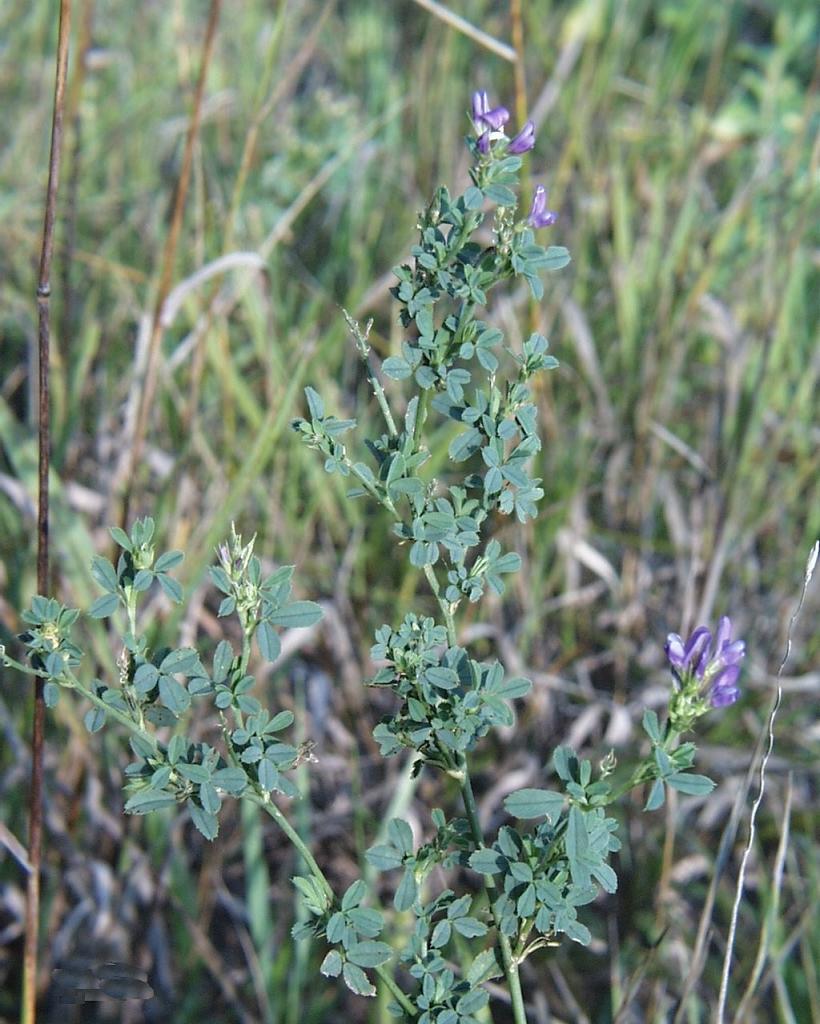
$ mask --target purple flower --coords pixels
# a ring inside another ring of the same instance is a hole
[[[473,94],[472,105],[473,120],[477,129],[485,127],[493,131],[501,131],[510,118],[510,114],[506,107],[501,106],[490,108],[486,91],[480,91]]]
[[[669,634],[665,646],[666,655],[673,672],[683,688],[689,686],[706,696],[713,707],[722,707],[730,705],[738,699],[740,692],[737,682],[740,674],[740,663],[745,654],[745,642],[731,639],[732,625],[728,616],[723,616],[719,621],[714,640],[709,629],[703,625],[696,628],[685,643],[678,634]]]
[[[522,154],[532,149],[535,144],[535,127],[533,121],[527,121],[520,131],[511,141],[508,147],[508,153],[518,155]]]
[[[510,117],[509,111],[503,106],[491,108],[486,91],[481,90],[474,93],[472,99],[472,118],[475,129],[478,135],[477,144],[479,150],[483,155],[489,153],[491,140],[505,137],[503,129]]]
[[[482,90],[473,93],[472,100],[472,118],[474,122],[479,122],[483,116],[489,109],[489,104],[487,92]]]
[[[536,186],[531,208],[527,220],[531,227],[538,229],[553,225],[557,220],[557,213],[547,209],[546,205],[547,197],[547,192],[543,185]]]

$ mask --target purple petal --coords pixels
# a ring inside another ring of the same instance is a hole
[[[478,120],[482,123],[485,124],[495,131],[500,131],[509,120],[510,116],[509,112],[504,106],[500,106],[483,112]]]
[[[480,152],[486,155],[489,151],[490,147],[489,132],[485,131],[477,140],[477,145]]]
[[[691,634],[686,644],[684,654],[684,667],[693,669],[698,678],[702,678],[709,656],[709,649],[712,639],[710,630],[704,626],[700,626]]]
[[[727,644],[718,652],[717,659],[723,666],[737,665],[745,655],[745,642],[741,640],[737,640]]]
[[[740,695],[740,691],[736,684],[740,673],[740,665],[729,665],[721,670],[715,678],[710,691],[710,701],[713,707],[723,707],[734,703]]]
[[[729,616],[723,616],[719,621],[715,637],[715,654],[719,654],[722,650],[731,640],[732,625]]]
[[[482,90],[474,92],[472,98],[472,118],[474,122],[479,122],[485,113],[490,109],[487,92]]]
[[[535,127],[532,121],[527,121],[520,131],[511,141],[508,147],[508,152],[517,155],[522,154],[532,149],[535,144]]]
[[[679,670],[684,667],[684,647],[682,639],[679,634],[671,633],[667,637],[665,648],[666,657],[672,667]]]
[[[551,226],[557,219],[557,214],[553,211],[546,209],[547,194],[546,189],[541,185],[536,187],[528,219],[528,223],[535,228],[541,228]]]

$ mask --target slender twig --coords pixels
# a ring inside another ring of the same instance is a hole
[[[50,281],[55,216],[61,154],[71,12],[71,0],[61,0],[60,9],[50,156],[37,290],[39,367],[38,372],[38,447],[37,584],[39,593],[46,594],[49,588],[49,495],[48,490],[50,435],[49,399]],[[27,889],[21,1017],[22,1024],[35,1024],[36,1007],[42,832],[43,757],[45,709],[42,678],[36,676],[34,684],[34,703],[32,737],[32,768],[30,798],[29,851],[30,871],[27,878]]]
[[[513,954],[509,938],[503,933],[495,916],[493,905],[493,896],[496,891],[496,883],[491,875],[485,875],[484,881],[491,913],[496,925],[497,940],[511,999],[511,1005],[515,1024],[527,1024],[527,1019],[517,960]],[[462,759],[459,774],[459,785],[472,837],[477,847],[483,846],[484,841],[466,759]]]
[[[368,338],[373,321],[368,322],[363,333],[359,324],[346,310],[342,309],[343,315],[365,367],[369,382],[386,422],[390,436],[394,438],[398,436],[398,432],[382,386],[376,374],[369,356],[370,350]]]
[[[155,305],[151,325],[144,379],[133,434],[118,467],[114,489],[122,488],[121,508],[118,520],[123,527],[127,524],[132,491],[141,455],[151,407],[153,403],[159,363],[160,342],[163,332],[163,309],[171,287],[175,260],[179,241],[193,158],[194,147],[199,131],[204,90],[214,45],[222,0],[211,0],[199,73],[176,192],[170,228],[165,242]]]
[[[816,567],[820,550],[820,541],[816,541],[807,560],[801,593],[796,607],[789,620],[784,654],[776,675],[777,690],[769,711],[765,728],[767,739],[766,747],[761,760],[758,775],[758,791],[751,809],[748,838],[741,859],[726,950],[724,958],[719,996],[714,1018],[716,1024],[723,1024],[728,990],[729,978],[740,907],[744,889],[746,867],[756,837],[756,819],[764,796],[766,771],[774,744],[774,724],[782,699],[782,674],[791,652],[793,630],[800,615],[809,585]]]
[[[512,63],[516,61],[517,56],[514,48],[480,29],[462,17],[454,13],[436,0],[414,0],[418,5],[424,8],[450,26],[495,54]]]

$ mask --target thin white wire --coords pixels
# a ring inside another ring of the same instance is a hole
[[[777,691],[766,722],[767,746],[760,763],[758,792],[751,809],[748,839],[742,855],[723,966],[718,1002],[715,1014],[715,1024],[724,1024],[724,1019],[730,972],[740,906],[744,889],[746,868],[756,835],[756,818],[764,796],[766,768],[774,745],[774,724],[782,699],[781,675],[790,656],[793,630],[802,609],[806,594],[815,569],[820,551],[820,541],[816,541],[809,554],[799,601],[789,621],[784,655],[777,673]]]

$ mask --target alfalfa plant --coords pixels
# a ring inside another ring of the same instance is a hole
[[[374,731],[384,757],[409,749],[415,755],[414,770],[440,772],[456,782],[462,801],[459,815],[432,809],[430,839],[419,847],[407,822],[397,818],[366,856],[376,870],[396,873],[394,908],[413,917],[409,941],[397,951],[381,939],[384,915],[368,903],[368,888],[361,879],[337,895],[276,798],[300,798],[289,773],[306,753],[286,740],[293,713],[266,709],[253,694],[252,653],[254,641],[263,660],[274,661],[282,650],[278,630],[314,624],[322,613],[317,603],[291,599],[292,565],[264,578],[259,559],[235,531],[220,548],[210,578],[222,595],[219,616],[237,616],[242,648],[222,639],[205,664],[194,648],[153,649],[141,627],[140,602],[156,583],[172,601],[182,601],[182,589],[170,573],[184,556],[176,551],[158,555],[152,519],[110,533],[121,550],[116,565],[97,556],[91,571],[103,592],[87,613],[123,627],[118,679],[87,682],[78,671],[83,655],[70,637],[79,613],[39,596],[25,615],[31,666],[8,662],[46,678],[46,701],[53,706],[62,687],[76,692],[91,704],[84,721],[92,733],[111,720],[128,729],[135,759],[127,768],[125,813],[144,814],[171,807],[184,808],[207,840],[217,837],[221,804],[228,796],[251,802],[270,815],[301,854],[306,874],[293,879],[311,916],[293,935],[315,935],[328,945],[320,970],[363,997],[376,994],[371,971],[389,988],[396,1017],[424,1024],[479,1024],[490,1001],[485,982],[503,977],[516,1024],[528,1020],[518,969],[526,958],[565,938],[585,945],[592,940],[583,909],[618,886],[609,856],[620,847],[609,805],[637,786],[647,787],[646,810],[661,807],[668,786],[685,794],[708,794],[714,783],[691,770],[696,746],[681,739],[709,709],[734,703],[744,644],[732,639],[729,618],[722,618],[715,634],[700,626],[686,642],[672,633],[665,646],[673,677],[665,720],[649,709],[642,720],[651,751],[630,770],[618,766],[611,752],[595,767],[564,745],[552,752],[556,789],[518,789],[503,801],[511,820],[490,837],[482,833],[469,767],[476,745],[495,727],[515,724],[510,702],[528,695],[530,680],[506,677],[499,661],[478,661],[459,641],[457,619],[465,604],[505,590],[504,577],[521,570],[521,558],[490,533],[499,517],[532,520],[544,491],[531,466],[541,447],[530,381],[556,365],[545,337],[533,332],[518,353],[505,345],[502,331],[480,317],[493,287],[523,277],[537,301],[543,294],[542,274],[568,264],[566,248],[541,245],[535,234],[556,222],[540,184],[527,213],[518,208],[520,156],[536,143],[531,122],[510,139],[505,130],[510,115],[479,92],[472,98],[471,184],[457,197],[441,186],[422,215],[410,261],[394,270],[404,336],[400,352],[381,363],[387,389],[371,357],[367,330],[347,321],[384,422],[384,433],[354,442],[356,421],[335,417],[315,390],[306,388],[307,416],[292,424],[299,438],[323,455],[325,469],[352,481],[351,498],[376,502],[387,515],[396,549],[424,574],[437,607],[436,616],[408,610],[402,622],[378,628],[371,657],[382,666],[368,684],[393,691],[393,711]],[[199,699],[214,702],[221,728],[220,747],[194,741],[185,734],[186,712]],[[447,473],[436,480],[429,473],[428,425],[454,424]],[[455,883],[473,873],[468,892],[435,886],[431,872],[447,868]],[[456,942],[473,950],[464,970]],[[491,240],[478,233],[490,220]]]

